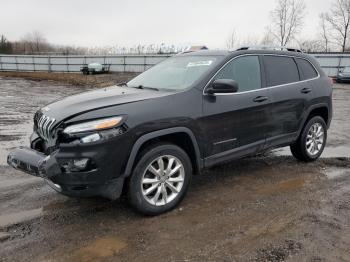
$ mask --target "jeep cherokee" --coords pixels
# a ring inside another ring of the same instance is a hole
[[[71,96],[43,107],[34,115],[34,131],[30,139],[30,147],[21,147],[14,150],[8,155],[8,164],[32,175],[43,177],[53,189],[65,195],[78,197],[101,196],[115,200],[125,191],[132,206],[144,214],[153,215],[162,213],[172,209],[183,199],[191,181],[192,174],[198,174],[205,168],[227,161],[259,153],[275,147],[290,146],[292,154],[301,161],[314,161],[320,156],[326,144],[327,132],[332,116],[332,89],[330,81],[313,58],[296,50],[264,50],[244,48],[236,51],[200,51],[179,54],[165,60],[126,83]]]

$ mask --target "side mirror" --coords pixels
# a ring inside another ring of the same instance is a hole
[[[223,93],[234,93],[238,91],[238,84],[235,80],[229,79],[216,79],[218,80],[214,80],[209,88],[208,87],[206,91],[208,94]]]

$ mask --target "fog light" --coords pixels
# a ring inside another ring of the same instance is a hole
[[[90,171],[97,168],[95,163],[91,159],[87,158],[78,158],[74,159],[68,159],[65,161],[61,161],[60,164],[62,171],[63,172],[69,172],[67,173],[74,172],[85,172]]]
[[[99,134],[95,133],[96,134],[92,134],[84,137],[80,139],[81,143],[86,143],[95,142],[99,140],[100,140],[101,136]]]
[[[75,167],[80,170],[82,170],[86,168],[88,164],[89,159],[87,158],[83,158],[81,159],[74,159],[73,162],[74,167]]]

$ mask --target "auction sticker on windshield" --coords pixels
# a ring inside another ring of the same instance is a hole
[[[211,60],[208,60],[206,61],[189,62],[187,66],[188,67],[203,66],[209,66],[211,65],[213,61]]]

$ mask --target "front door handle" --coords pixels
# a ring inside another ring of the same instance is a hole
[[[311,88],[304,88],[300,90],[301,93],[306,94],[311,92],[312,91]]]
[[[259,103],[263,102],[269,99],[267,98],[269,97],[263,96],[259,96],[255,98],[254,97],[253,101]]]

